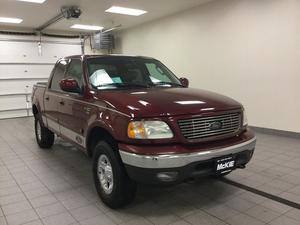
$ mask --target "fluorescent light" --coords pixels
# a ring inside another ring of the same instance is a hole
[[[113,6],[111,7],[104,12],[106,12],[122,14],[135,16],[139,16],[148,12],[143,10],[137,9],[127,8],[123,7]]]
[[[41,4],[45,2],[47,0],[16,0],[18,1],[29,2],[33,3],[37,3]]]
[[[14,18],[0,17],[0,23],[17,23],[17,24],[22,22],[23,20],[18,18]]]
[[[86,25],[79,24],[75,24],[70,27],[76,29],[91,30],[97,30],[95,31],[101,30],[104,28],[100,26]]]

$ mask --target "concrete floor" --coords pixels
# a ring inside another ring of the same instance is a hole
[[[50,225],[65,225],[69,224],[96,225],[124,224],[131,225],[155,224],[160,225],[186,225],[190,224],[209,225],[213,224],[252,225],[268,224],[275,225],[300,225],[300,210],[244,190],[215,179],[203,179],[167,188],[159,188],[144,186],[139,186],[137,197],[134,203],[122,210],[114,211],[104,206],[98,198],[93,185],[91,170],[91,159],[67,143],[58,138],[52,150],[40,150],[35,142],[32,117],[19,119],[0,120],[0,225],[7,224],[14,225],[18,224],[37,225],[41,224]],[[253,160],[245,170],[236,170],[227,177],[238,182],[292,201],[300,204],[300,140],[257,133],[258,141],[256,152]]]

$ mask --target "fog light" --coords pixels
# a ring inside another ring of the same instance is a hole
[[[177,178],[178,172],[162,172],[157,174],[157,178],[161,180],[161,181],[168,182],[175,181]]]

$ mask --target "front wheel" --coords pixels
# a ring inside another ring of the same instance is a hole
[[[116,151],[107,143],[101,140],[96,146],[94,150],[93,161],[93,173],[95,186],[98,193],[102,201],[108,206],[113,209],[120,208],[128,204],[133,201],[135,196],[136,190],[136,183],[129,178],[126,173],[120,157]]]
[[[54,133],[47,128],[43,126],[38,118],[35,118],[35,134],[37,142],[39,146],[39,147],[44,148],[51,148],[54,142]]]

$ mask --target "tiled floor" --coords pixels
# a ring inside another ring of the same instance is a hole
[[[114,211],[104,206],[98,198],[95,192],[91,175],[91,160],[82,153],[63,141],[58,140],[51,151],[38,149],[34,138],[31,118],[23,119],[0,120],[0,225],[7,224],[14,225],[18,224],[37,225],[65,225],[69,224],[96,225],[124,224],[131,225],[165,225],[169,224],[178,225],[187,225],[191,224],[208,225],[214,224],[251,225],[269,224],[274,225],[300,225],[300,210],[296,209],[213,179],[203,179],[167,188],[159,188],[144,186],[139,186],[136,201],[125,209]],[[300,203],[300,140],[262,134],[258,134],[258,144],[254,159],[245,170],[237,170],[227,177],[231,179],[282,197]]]

